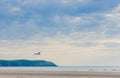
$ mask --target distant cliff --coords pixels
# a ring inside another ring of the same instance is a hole
[[[33,66],[36,67],[34,66],[45,67],[52,66],[56,67],[57,65],[51,62],[43,60],[0,60],[0,67],[14,67],[27,66],[25,67],[29,66]]]

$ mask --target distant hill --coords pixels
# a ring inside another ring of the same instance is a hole
[[[14,67],[27,66],[25,67],[29,66],[33,66],[36,67],[34,66],[45,67],[52,66],[56,67],[57,65],[51,62],[43,60],[0,60],[0,67]]]

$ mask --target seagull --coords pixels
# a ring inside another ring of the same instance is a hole
[[[42,53],[40,52],[36,52],[38,53],[34,53],[34,55],[40,55]]]

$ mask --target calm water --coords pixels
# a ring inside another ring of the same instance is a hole
[[[0,70],[51,70],[64,71],[109,71],[120,72],[120,66],[63,66],[59,67],[0,67]]]

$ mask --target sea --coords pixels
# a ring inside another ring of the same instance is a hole
[[[120,66],[60,66],[58,67],[0,67],[0,70],[36,70],[49,71],[47,70],[52,71],[101,71],[108,72],[106,71],[116,72],[120,72]]]

